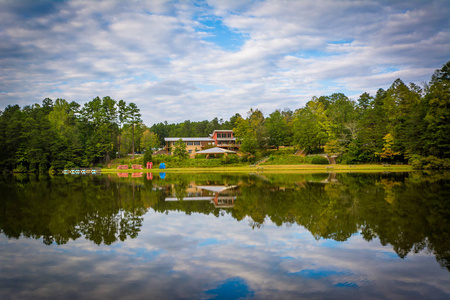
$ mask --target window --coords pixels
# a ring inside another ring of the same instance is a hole
[[[192,151],[192,150],[188,150],[188,151],[191,155]]]
[[[217,133],[217,138],[221,138],[223,136],[219,133]]]
[[[200,145],[200,141],[196,141],[195,140],[194,145]]]
[[[186,143],[188,144],[186,145],[193,145],[193,142],[191,141]]]
[[[228,138],[231,138],[231,133],[228,133]]]

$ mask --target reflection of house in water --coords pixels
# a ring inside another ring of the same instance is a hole
[[[316,181],[308,180],[309,183],[337,183],[339,182],[337,178],[337,173],[331,172],[329,174],[328,172],[328,177],[325,179],[320,181]],[[304,188],[304,183],[298,183],[299,187],[301,184]]]
[[[197,186],[195,184],[191,183],[186,191],[186,196],[182,197],[182,201],[209,201],[214,204],[215,208],[229,208],[234,207],[234,203],[236,199],[237,191],[237,185],[233,185],[227,186],[223,185]],[[164,201],[178,201],[181,199],[174,194],[173,197],[166,197]]]
[[[337,176],[337,174],[332,172],[330,173],[329,174],[328,178],[320,182],[324,183],[327,183],[338,182],[336,174]]]
[[[313,184],[326,183],[324,184],[333,183],[339,183],[339,181],[337,178],[337,173],[332,172],[328,173],[328,174],[326,179],[318,178],[317,178],[314,180],[306,180],[295,182],[295,186],[299,188],[306,188],[308,184]],[[319,174],[322,175],[326,175],[324,174]]]

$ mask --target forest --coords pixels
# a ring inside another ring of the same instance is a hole
[[[140,111],[136,104],[122,100],[117,101],[109,97],[97,97],[83,105],[61,99],[52,100],[46,97],[41,104],[28,105],[22,108],[18,105],[8,105],[0,114],[0,172],[43,172],[75,167],[106,166],[112,158],[124,157],[131,153],[156,150],[162,145],[165,137],[205,137],[219,129],[233,129],[243,152],[259,157],[266,155],[269,149],[277,149],[281,146],[293,146],[307,154],[322,153],[337,155],[337,162],[346,164],[373,163],[382,161],[412,163],[420,167],[426,164],[450,168],[450,60],[442,68],[435,71],[430,80],[419,85],[412,83],[406,84],[399,78],[386,90],[379,88],[375,95],[364,93],[355,101],[340,93],[312,98],[306,105],[293,111],[289,109],[277,110],[265,117],[260,110],[251,108],[246,117],[235,113],[229,120],[215,119],[196,122],[187,120],[179,124],[158,123],[147,127],[142,121]]]

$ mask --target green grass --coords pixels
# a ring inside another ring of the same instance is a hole
[[[411,166],[407,165],[397,165],[389,167],[384,167],[380,165],[334,165],[330,166],[305,164],[299,165],[269,165],[253,167],[247,166],[231,166],[209,167],[174,167],[166,163],[167,169],[160,169],[156,166],[154,169],[132,170],[102,169],[102,173],[113,173],[124,172],[128,173],[137,172],[170,172],[168,173],[177,172],[219,172],[236,173],[247,172],[245,173],[253,172],[276,173],[301,173],[324,172],[404,172],[408,172],[413,170]]]
[[[269,160],[262,164],[265,165],[293,165],[304,164],[308,162],[306,157],[291,155],[271,155],[270,157],[269,155]]]
[[[134,160],[130,157],[113,160],[108,167],[102,169],[102,173],[135,172],[152,172],[156,171],[173,172],[255,172],[315,172],[324,172],[328,171],[339,172],[374,172],[393,171],[397,172],[412,171],[412,167],[408,165],[393,165],[389,167],[385,167],[381,164],[349,165],[338,164],[334,165],[317,165],[311,164],[312,157],[295,156],[292,149],[286,149],[283,151],[274,151],[275,155],[271,155],[268,161],[255,167],[251,167],[252,162],[241,162],[236,158],[232,159],[233,163],[225,164],[225,159],[209,159],[201,158],[181,160],[173,156],[153,156],[153,169],[133,170],[131,168],[127,170],[117,170],[118,164],[126,164],[131,166],[133,164],[142,164],[142,156],[137,156]],[[167,167],[163,170],[159,169],[159,162],[164,162]]]

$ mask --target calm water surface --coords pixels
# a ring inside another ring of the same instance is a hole
[[[249,174],[243,175],[138,173],[134,175],[66,176],[28,176],[0,177],[0,299],[240,299],[450,299],[450,174],[393,173],[365,174]]]

